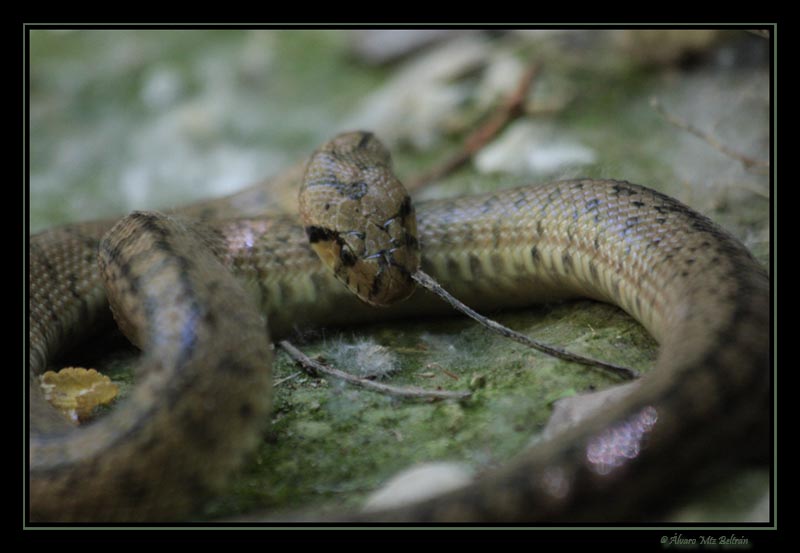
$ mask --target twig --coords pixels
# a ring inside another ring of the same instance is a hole
[[[769,161],[754,158],[731,149],[711,134],[698,129],[687,122],[668,112],[661,104],[657,97],[651,98],[651,107],[657,111],[666,121],[674,126],[687,132],[703,140],[720,152],[742,163],[745,169],[757,168],[762,169],[769,169]]]
[[[624,379],[629,380],[637,378],[640,374],[636,370],[574,354],[560,348],[544,344],[508,328],[476,312],[452,296],[431,277],[422,271],[418,269],[411,277],[420,285],[447,301],[451,306],[477,321],[496,333],[525,345],[561,359],[586,365],[610,372]]]
[[[442,372],[449,377],[455,380],[459,380],[460,378],[454,373],[446,369],[442,368]]]
[[[749,192],[757,195],[762,197],[766,199],[770,199],[770,194],[768,189],[764,188],[760,188],[756,186],[752,186],[746,183],[735,183],[734,186],[748,191]]]
[[[282,341],[278,344],[299,364],[301,368],[311,375],[316,376],[320,373],[344,380],[351,384],[383,393],[405,398],[422,399],[455,399],[462,400],[471,397],[471,392],[461,392],[438,390],[430,390],[414,387],[403,387],[393,386],[358,377],[313,360],[304,354],[287,341]]]
[[[295,378],[301,374],[300,372],[295,372],[293,374],[281,379],[274,382],[273,387],[276,387],[287,381]]]
[[[537,62],[530,66],[521,79],[515,91],[504,103],[498,112],[493,115],[490,119],[466,138],[461,149],[442,163],[407,181],[406,186],[409,191],[417,190],[432,181],[437,180],[447,175],[464,165],[481,149],[513,121],[525,113],[525,100],[540,71],[541,64]]]

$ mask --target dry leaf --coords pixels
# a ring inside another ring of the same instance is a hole
[[[46,399],[68,419],[76,423],[82,423],[89,419],[91,414],[95,407],[108,404],[115,398],[118,392],[118,387],[107,377],[92,369],[69,367],[61,370],[57,373],[49,371],[40,376],[40,382]]]

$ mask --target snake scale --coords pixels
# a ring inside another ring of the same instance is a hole
[[[390,308],[373,309],[355,297],[324,267],[308,242],[334,247],[326,254],[345,268],[361,265],[354,255],[366,255],[375,264],[367,295],[383,295],[383,287],[407,280],[400,245],[418,249],[422,269],[476,309],[511,307],[562,298],[587,297],[617,305],[637,319],[661,344],[656,364],[629,396],[576,427],[519,455],[515,460],[470,485],[415,504],[379,512],[340,514],[336,520],[389,521],[611,521],[640,519],[700,468],[725,466],[749,452],[768,456],[771,392],[769,286],[767,273],[736,238],[678,201],[644,187],[616,180],[570,180],[455,199],[421,202],[412,208],[404,195],[392,197],[380,223],[365,231],[347,231],[346,225],[359,209],[368,183],[388,178],[389,156],[371,133],[349,133],[337,137],[310,161],[307,174],[328,174],[329,184],[345,201],[332,209],[329,201],[311,209],[334,212],[346,229],[303,225],[293,216],[215,218],[231,212],[229,200],[219,200],[167,215],[138,211],[121,220],[71,224],[30,236],[30,390],[29,504],[32,521],[182,520],[194,514],[205,498],[221,489],[230,474],[255,445],[270,410],[270,342],[297,328],[431,314],[447,307],[422,291]],[[69,427],[45,404],[35,380],[59,352],[110,320],[108,301],[121,328],[143,351],[131,396],[100,419],[79,429]],[[398,221],[411,218],[416,210],[417,237],[390,234]],[[106,293],[101,272],[113,286]]]

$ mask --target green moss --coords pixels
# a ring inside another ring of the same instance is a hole
[[[276,411],[269,439],[258,451],[259,462],[238,480],[231,493],[214,501],[207,514],[211,516],[249,511],[256,503],[263,507],[323,506],[331,502],[357,505],[370,492],[395,473],[422,461],[457,460],[466,462],[479,471],[504,462],[528,444],[548,420],[552,401],[566,390],[587,390],[612,384],[616,379],[559,361],[496,337],[470,322],[458,319],[375,326],[358,332],[359,340],[373,340],[395,352],[403,369],[392,377],[392,384],[466,390],[475,375],[480,375],[486,382],[468,401],[405,401],[331,381],[322,381],[304,376],[285,381],[276,390]],[[625,361],[639,368],[648,368],[656,347],[646,333],[614,308],[582,302],[503,315],[500,322],[554,343],[569,341],[591,344],[584,352],[612,358],[623,347]],[[325,354],[326,348],[354,334],[350,331],[302,347],[310,355]],[[296,370],[281,354],[276,365],[276,381],[294,374]],[[590,319],[599,328],[590,329],[585,322]]]

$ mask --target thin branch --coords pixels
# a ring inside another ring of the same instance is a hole
[[[714,136],[693,126],[682,119],[670,113],[663,107],[658,98],[651,98],[651,107],[657,111],[666,121],[674,126],[691,134],[703,140],[718,151],[742,163],[745,169],[755,168],[768,170],[769,166],[768,161],[750,157],[727,146]]]
[[[417,283],[446,301],[453,307],[465,314],[496,333],[525,345],[561,359],[594,367],[611,373],[624,379],[629,380],[639,377],[639,372],[633,369],[574,354],[560,348],[544,344],[508,328],[476,312],[456,299],[443,288],[431,277],[422,271],[418,270],[411,276]]]
[[[273,387],[277,387],[285,382],[295,378],[301,374],[301,372],[295,372],[293,374],[283,378],[274,382]]]
[[[331,367],[311,359],[287,341],[282,341],[278,343],[303,370],[313,376],[318,376],[319,373],[341,379],[351,384],[398,397],[414,399],[453,399],[462,400],[471,397],[471,392],[461,392],[438,390],[430,390],[414,387],[403,387],[393,386],[358,377],[349,373]]]
[[[466,138],[461,149],[443,162],[420,175],[408,180],[406,186],[409,191],[414,191],[453,172],[467,163],[480,150],[512,122],[525,113],[525,101],[540,71],[541,64],[537,62],[532,64],[524,74],[514,92],[504,103],[499,110],[485,123]]]

